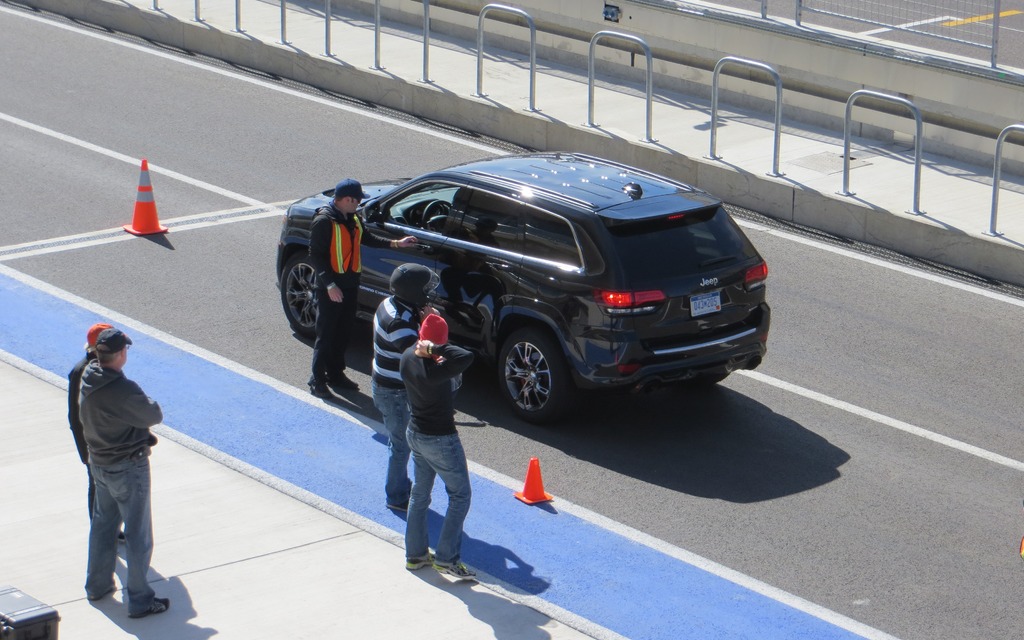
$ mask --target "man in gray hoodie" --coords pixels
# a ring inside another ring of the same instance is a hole
[[[127,576],[126,592],[130,618],[138,618],[167,611],[169,599],[157,598],[147,579],[153,547],[150,491],[151,485],[149,460],[150,448],[157,443],[149,428],[160,423],[163,417],[160,406],[122,373],[132,341],[117,328],[101,331],[96,343],[97,359],[88,365],[82,375],[80,406],[80,415],[96,492],[90,531],[86,593],[90,601],[100,600],[115,591],[114,576],[118,531],[123,521],[125,527]]]

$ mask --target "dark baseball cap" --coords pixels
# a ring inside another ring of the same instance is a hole
[[[357,181],[353,179],[345,179],[338,183],[335,188],[334,195],[334,199],[339,199],[343,197],[351,197],[360,201],[366,198],[366,194],[362,191],[361,184]]]
[[[115,353],[121,351],[127,346],[132,344],[131,339],[119,329],[114,328],[110,328],[102,331],[99,335],[96,342],[96,350],[101,353]]]

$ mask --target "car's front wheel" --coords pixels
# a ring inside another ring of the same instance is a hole
[[[317,314],[316,304],[314,299],[315,283],[315,271],[305,252],[300,252],[288,259],[282,273],[280,291],[283,308],[287,319],[292,328],[296,333],[306,337],[314,337]]]
[[[557,343],[544,331],[534,328],[525,328],[514,332],[502,345],[499,360],[499,382],[502,394],[521,418],[531,423],[549,423],[562,416],[570,408],[575,396],[575,391],[565,358]]]

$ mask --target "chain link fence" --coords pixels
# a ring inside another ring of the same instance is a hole
[[[933,49],[937,43],[943,42],[958,46],[967,51],[981,51],[990,59],[992,68],[997,66],[1000,22],[1002,16],[1021,14],[1020,10],[1003,11],[1001,0],[715,0],[705,0],[706,3],[742,9],[760,14],[761,18],[795,19],[796,24],[811,27],[823,27],[848,32],[853,36],[883,36],[891,40]],[[666,4],[685,5],[687,0],[635,0],[652,4]]]
[[[799,25],[815,14],[838,20],[840,24],[851,23],[874,26],[875,30],[857,30],[858,35],[873,35],[884,32],[902,32],[990,50],[992,66],[996,66],[998,43],[999,20],[1001,12],[1001,0],[862,0],[855,2],[840,0],[796,0],[796,21]]]

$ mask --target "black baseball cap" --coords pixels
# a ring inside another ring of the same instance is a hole
[[[99,335],[96,342],[96,350],[101,353],[116,353],[122,350],[127,346],[132,344],[131,339],[119,329],[114,328],[110,328],[102,331]]]

